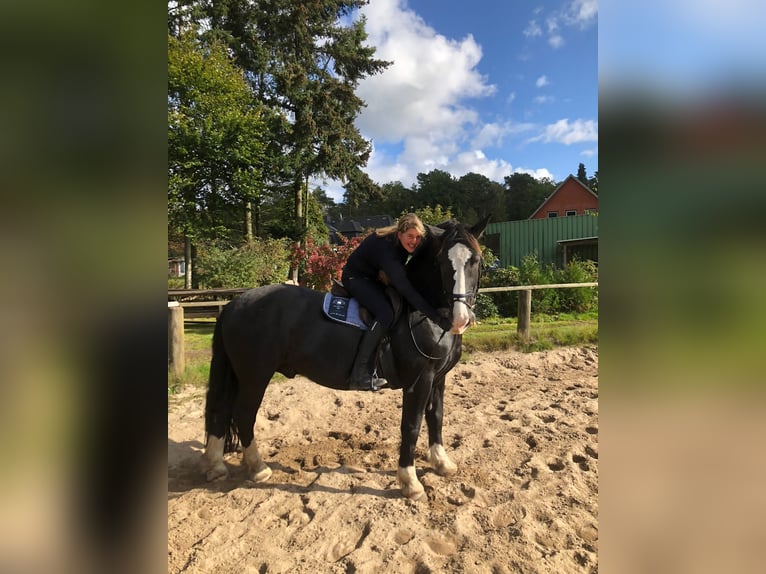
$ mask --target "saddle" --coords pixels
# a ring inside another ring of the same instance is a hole
[[[374,322],[374,317],[368,310],[359,304],[357,300],[353,298],[340,281],[333,279],[330,292],[326,294],[323,306],[326,315],[333,320],[365,330]],[[387,286],[385,292],[394,309],[394,322],[402,312],[403,303],[400,295],[393,287]]]

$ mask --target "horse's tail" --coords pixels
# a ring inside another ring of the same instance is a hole
[[[224,452],[234,452],[237,448],[239,441],[236,426],[233,421],[233,410],[238,391],[239,383],[225,348],[222,335],[222,325],[220,317],[216,322],[213,336],[211,360],[205,412],[205,445],[209,434],[224,438]]]

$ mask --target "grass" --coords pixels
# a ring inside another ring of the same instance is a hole
[[[489,352],[512,349],[523,352],[541,351],[563,346],[589,345],[598,343],[598,316],[597,312],[582,314],[533,315],[530,327],[530,338],[524,341],[517,333],[517,320],[513,318],[492,318],[481,321],[467,331],[463,337],[464,358],[472,352]],[[182,387],[193,386],[204,388],[207,384],[213,332],[216,319],[199,319],[194,321],[186,321],[184,330],[185,340],[186,369],[180,378],[168,371],[168,395],[176,394]],[[272,381],[286,380],[283,375],[276,373]]]
[[[562,346],[571,346],[598,343],[598,317],[596,312],[584,314],[561,314],[556,316],[544,315],[533,315],[530,325],[530,337],[526,341],[516,333],[518,321],[514,318],[495,318],[482,321],[467,331],[463,337],[463,347],[466,352],[479,351],[494,351],[512,349],[524,352],[542,351]]]

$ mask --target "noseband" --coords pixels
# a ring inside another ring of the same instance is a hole
[[[478,290],[470,294],[460,293],[452,293],[452,303],[461,303],[467,306],[471,311],[474,307]],[[467,300],[470,296],[473,302],[472,304]]]

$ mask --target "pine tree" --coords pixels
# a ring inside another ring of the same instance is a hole
[[[587,175],[585,166],[583,163],[579,163],[578,168],[577,175],[577,179],[587,186],[589,182]]]

